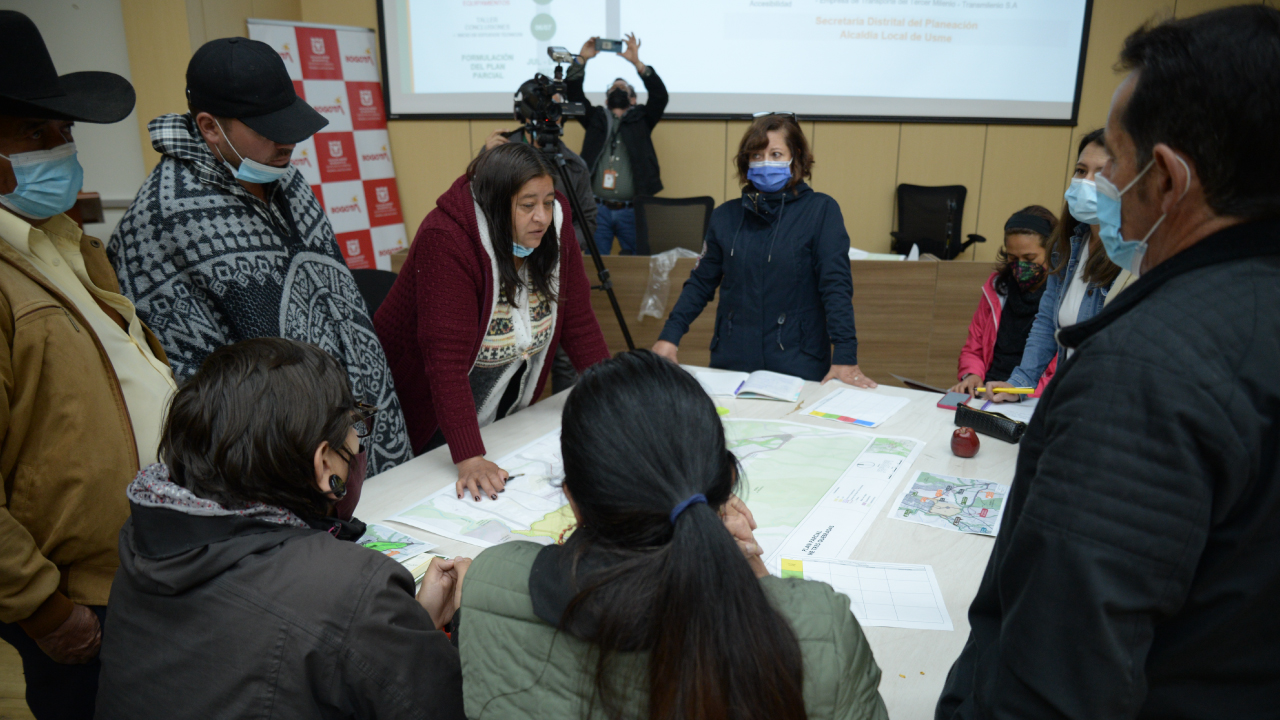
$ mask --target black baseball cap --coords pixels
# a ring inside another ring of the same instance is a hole
[[[292,144],[305,140],[326,126],[329,121],[297,95],[282,59],[272,47],[262,42],[240,37],[215,39],[206,43],[192,56],[186,75],[188,100],[193,109],[219,116],[237,119],[267,139],[279,144]]]

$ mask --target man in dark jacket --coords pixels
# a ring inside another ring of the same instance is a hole
[[[586,132],[581,155],[591,169],[593,189],[597,199],[597,226],[595,241],[601,254],[609,254],[616,235],[623,254],[636,254],[634,197],[655,195],[662,190],[658,160],[651,139],[652,130],[662,118],[669,97],[665,86],[652,67],[639,60],[638,53],[640,42],[633,34],[627,36],[625,49],[620,55],[635,66],[649,94],[648,104],[638,105],[634,87],[619,77],[607,90],[607,109],[594,105],[587,99],[583,89],[586,62],[597,55],[596,38],[588,40],[566,74],[565,80],[570,101],[585,103],[587,112],[579,120]]]
[[[1058,332],[1063,346],[1077,349],[1052,380],[1022,442],[1010,502],[978,593],[970,609],[971,636],[948,678],[935,715],[939,718],[1274,718],[1280,683],[1280,627],[1274,617],[1280,586],[1280,379],[1280,134],[1280,12],[1260,6],[1239,6],[1140,29],[1127,39],[1120,59],[1128,71],[1113,100],[1105,137],[1112,159],[1099,177],[1099,212],[1109,256],[1140,273],[1140,278],[1093,319]]]

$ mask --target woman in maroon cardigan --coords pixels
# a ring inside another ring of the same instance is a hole
[[[496,500],[508,473],[487,459],[479,428],[526,407],[541,394],[560,342],[579,371],[610,356],[589,302],[589,288],[565,199],[554,191],[551,166],[541,153],[525,144],[510,143],[482,152],[444,195],[420,226],[400,275],[373,320],[391,368],[415,452],[422,453],[447,442],[458,471],[458,498],[468,491],[477,502],[484,494]]]

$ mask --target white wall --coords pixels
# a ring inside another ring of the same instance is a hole
[[[0,0],[0,8],[20,11],[32,19],[40,31],[59,74],[88,70],[108,71],[130,78],[130,72],[120,0]],[[132,112],[128,118],[112,125],[77,123],[74,130],[80,160],[85,172],[84,192],[99,192],[105,204],[126,204],[134,198],[145,176],[141,151],[139,147],[136,117]],[[86,225],[86,233],[107,239],[125,210],[106,208],[106,223]]]

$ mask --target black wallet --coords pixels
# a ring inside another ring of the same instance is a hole
[[[1014,420],[1002,414],[976,409],[962,404],[957,407],[955,417],[955,425],[963,427],[969,427],[978,433],[990,436],[1011,443],[1018,443],[1028,427],[1025,423]]]

